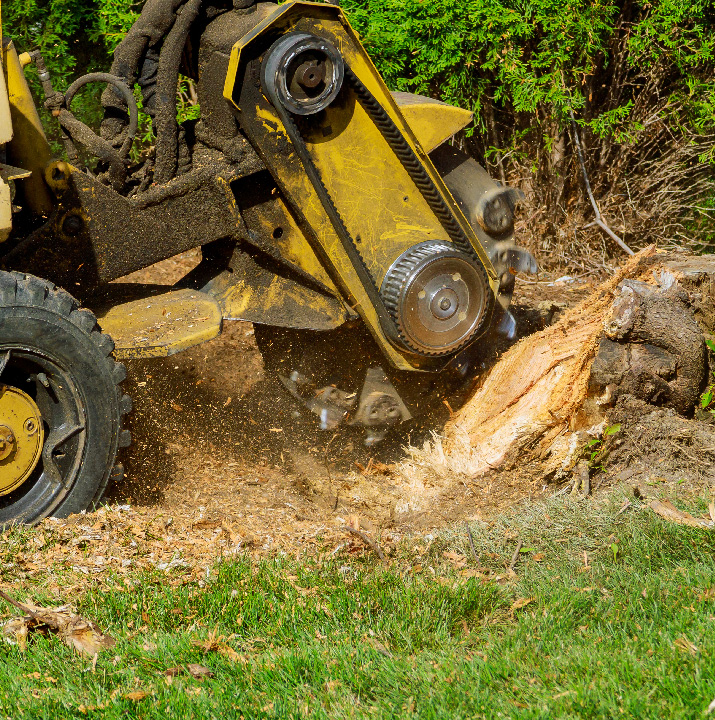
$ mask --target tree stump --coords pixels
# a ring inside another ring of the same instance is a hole
[[[715,331],[715,257],[663,253],[650,246],[633,257],[610,279],[555,324],[518,342],[497,361],[474,394],[448,423],[440,440],[422,455],[421,466],[427,461],[439,472],[456,472],[474,478],[496,469],[516,468],[528,462],[538,463],[540,477],[561,476],[573,469],[591,438],[603,438],[605,429],[617,421],[656,415],[654,422],[662,424],[658,413],[665,413],[677,423],[691,418],[710,377],[705,337],[712,338]],[[707,458],[696,450],[697,458],[710,468],[715,457],[715,429],[711,425],[703,441],[714,454]]]

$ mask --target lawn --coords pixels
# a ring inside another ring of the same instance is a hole
[[[471,528],[478,560],[473,556],[464,527],[405,542],[384,565],[368,550],[360,557],[326,553],[298,560],[282,556],[253,562],[247,557],[217,564],[203,581],[176,582],[179,571],[138,575],[86,590],[66,599],[118,640],[94,661],[78,655],[53,637],[32,637],[25,652],[7,644],[0,644],[0,715],[10,718],[333,718],[364,717],[389,718],[702,718],[715,696],[715,536],[709,531],[667,524],[636,503],[620,514],[623,500],[603,503],[559,499]],[[47,602],[41,582],[18,589],[6,565],[2,587],[22,600],[29,591],[35,603]],[[214,676],[197,679],[184,670],[190,663],[206,667]],[[17,530],[6,536],[6,547],[31,537],[33,531]],[[523,545],[513,572],[508,569],[518,541]]]

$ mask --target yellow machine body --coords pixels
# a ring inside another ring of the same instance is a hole
[[[496,332],[512,338],[516,320],[508,312],[516,272],[536,272],[536,261],[513,243],[514,211],[520,192],[496,184],[476,161],[446,142],[472,120],[472,113],[425,97],[389,91],[339,6],[318,2],[250,0],[210,8],[198,0],[151,0],[116,48],[110,72],[87,73],[60,91],[39,51],[21,54],[0,34],[0,393],[0,526],[81,512],[98,502],[109,482],[123,475],[116,453],[132,441],[122,422],[132,404],[121,388],[126,372],[115,360],[166,357],[219,336],[226,320],[249,320],[266,370],[325,431],[348,425],[363,428],[367,446],[380,442],[394,426],[428,410],[453,391],[461,394]],[[200,247],[201,261],[171,286],[136,281],[136,272]],[[58,121],[65,156],[54,158],[24,72],[29,64],[36,66],[46,108]],[[102,128],[91,128],[72,112],[73,97],[90,82],[105,85]],[[182,74],[194,82],[201,116],[180,121],[175,92]],[[150,115],[156,137],[151,151],[130,154],[140,129],[139,108]]]
[[[0,147],[12,140],[13,132],[10,111],[10,105],[4,71],[4,64],[0,55]],[[0,177],[0,242],[5,241],[9,235],[12,228],[12,203],[9,183],[4,178]]]
[[[11,229],[10,181],[22,178],[23,200],[37,216],[50,217],[37,242],[43,249],[29,264],[29,271],[68,287],[107,283],[134,269],[137,252],[144,253],[144,266],[249,227],[271,243],[284,261],[309,279],[307,284],[283,275],[249,271],[219,274],[190,299],[169,292],[161,303],[153,292],[150,303],[140,296],[92,305],[116,340],[119,356],[136,357],[172,354],[218,334],[223,319],[240,319],[277,326],[331,330],[352,318],[362,318],[393,368],[419,370],[422,361],[387,337],[371,299],[293,148],[277,110],[245,73],[275,39],[292,32],[310,32],[331,42],[384,110],[417,157],[485,269],[492,293],[498,292],[499,279],[484,248],[429,158],[428,154],[472,121],[472,112],[425,97],[389,91],[339,7],[293,0],[280,5],[258,3],[253,28],[233,44],[223,87],[224,100],[234,108],[240,126],[277,183],[264,202],[241,205],[242,182],[255,183],[254,175],[243,178],[220,169],[188,192],[176,192],[167,202],[126,198],[66,162],[54,160],[23,70],[31,56],[18,54],[11,41],[3,43],[0,85],[0,132],[7,146],[8,166],[0,167],[0,241]],[[399,256],[418,243],[432,240],[450,243],[446,230],[355,95],[345,92],[346,100],[330,105],[305,137],[305,145],[377,286]],[[71,215],[80,218],[90,239],[82,250],[82,238],[67,235],[64,224]],[[218,207],[209,223],[191,223],[194,206]],[[207,320],[194,324],[196,301],[211,307]],[[185,238],[161,230],[173,222],[183,227]],[[184,181],[177,177],[167,184],[167,190]],[[151,245],[141,244],[146,235],[156,239]],[[161,339],[148,329],[161,326]],[[66,254],[71,246],[79,263]]]
[[[250,92],[252,85],[244,80],[250,64],[266,51],[276,37],[292,32],[309,32],[329,40],[338,49],[349,66],[385,110],[427,170],[433,182],[469,240],[487,272],[493,292],[497,292],[498,278],[485,251],[430,160],[427,151],[466,125],[472,113],[414,96],[392,96],[339,7],[296,1],[274,7],[255,28],[233,46],[223,95],[236,106],[242,127],[271,170],[289,204],[300,216],[295,225],[313,229],[305,235],[313,253],[304,252],[298,261],[307,272],[317,264],[323,266],[335,286],[348,298],[349,306],[363,318],[384,353],[396,368],[414,369],[416,363],[385,336],[374,307],[312,185],[298,156],[292,151],[289,135],[275,108],[263,94]],[[335,102],[325,110],[318,128],[314,123],[305,139],[309,153],[342,218],[357,244],[372,276],[380,283],[393,262],[407,249],[424,240],[449,241],[444,228],[372,120],[353,95],[344,103]],[[415,131],[404,115],[410,116]]]

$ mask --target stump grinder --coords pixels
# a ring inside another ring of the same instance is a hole
[[[492,180],[482,167],[446,142],[472,121],[472,113],[425,97],[389,91],[339,6],[294,0],[280,4],[248,0],[149,0],[116,51],[110,72],[85,75],[59,93],[39,52],[20,52],[9,37],[2,37],[0,96],[0,526],[79,512],[92,507],[123,471],[117,455],[131,440],[122,423],[132,404],[120,388],[126,374],[122,359],[165,357],[217,337],[228,320],[251,321],[266,367],[306,413],[327,430],[343,425],[363,426],[368,444],[379,441],[389,429],[429,407],[431,398],[475,375],[480,355],[498,332],[509,335],[515,324],[508,310],[515,272],[536,272],[536,261],[513,242],[514,208],[521,194]],[[121,282],[126,275],[196,247],[201,249],[200,263],[174,286]],[[24,73],[31,64],[37,68],[47,110],[60,122],[63,156],[52,152]],[[72,100],[87,83],[103,83],[104,120],[95,131],[73,115]],[[177,85],[181,74],[194,81],[201,117],[177,121]],[[140,108],[150,117],[156,140],[149,151],[135,148]]]

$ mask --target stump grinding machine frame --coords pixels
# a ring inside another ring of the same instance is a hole
[[[428,404],[437,378],[448,385],[474,373],[475,361],[495,330],[510,335],[514,323],[508,311],[515,271],[536,272],[536,261],[513,243],[513,219],[519,192],[496,184],[478,164],[446,143],[472,120],[472,113],[428,98],[388,90],[339,6],[292,0],[283,4],[236,0],[147,0],[141,15],[117,49],[111,71],[79,77],[63,94],[55,90],[40,53],[18,53],[10,40],[3,38],[0,80],[0,392],[0,525],[81,511],[98,502],[109,482],[123,475],[116,453],[131,441],[121,422],[132,406],[119,387],[126,374],[121,359],[165,357],[218,336],[226,320],[252,321],[267,368],[324,429],[347,424],[365,427],[369,444]],[[173,287],[120,282],[125,275],[199,246],[201,263]],[[60,122],[66,158],[53,155],[22,70],[35,63],[49,110]],[[70,111],[77,91],[89,82],[104,83],[105,118],[97,134]],[[176,89],[180,71],[195,81],[201,113],[199,120],[177,122]],[[151,152],[130,159],[138,119],[137,91],[157,137]]]

